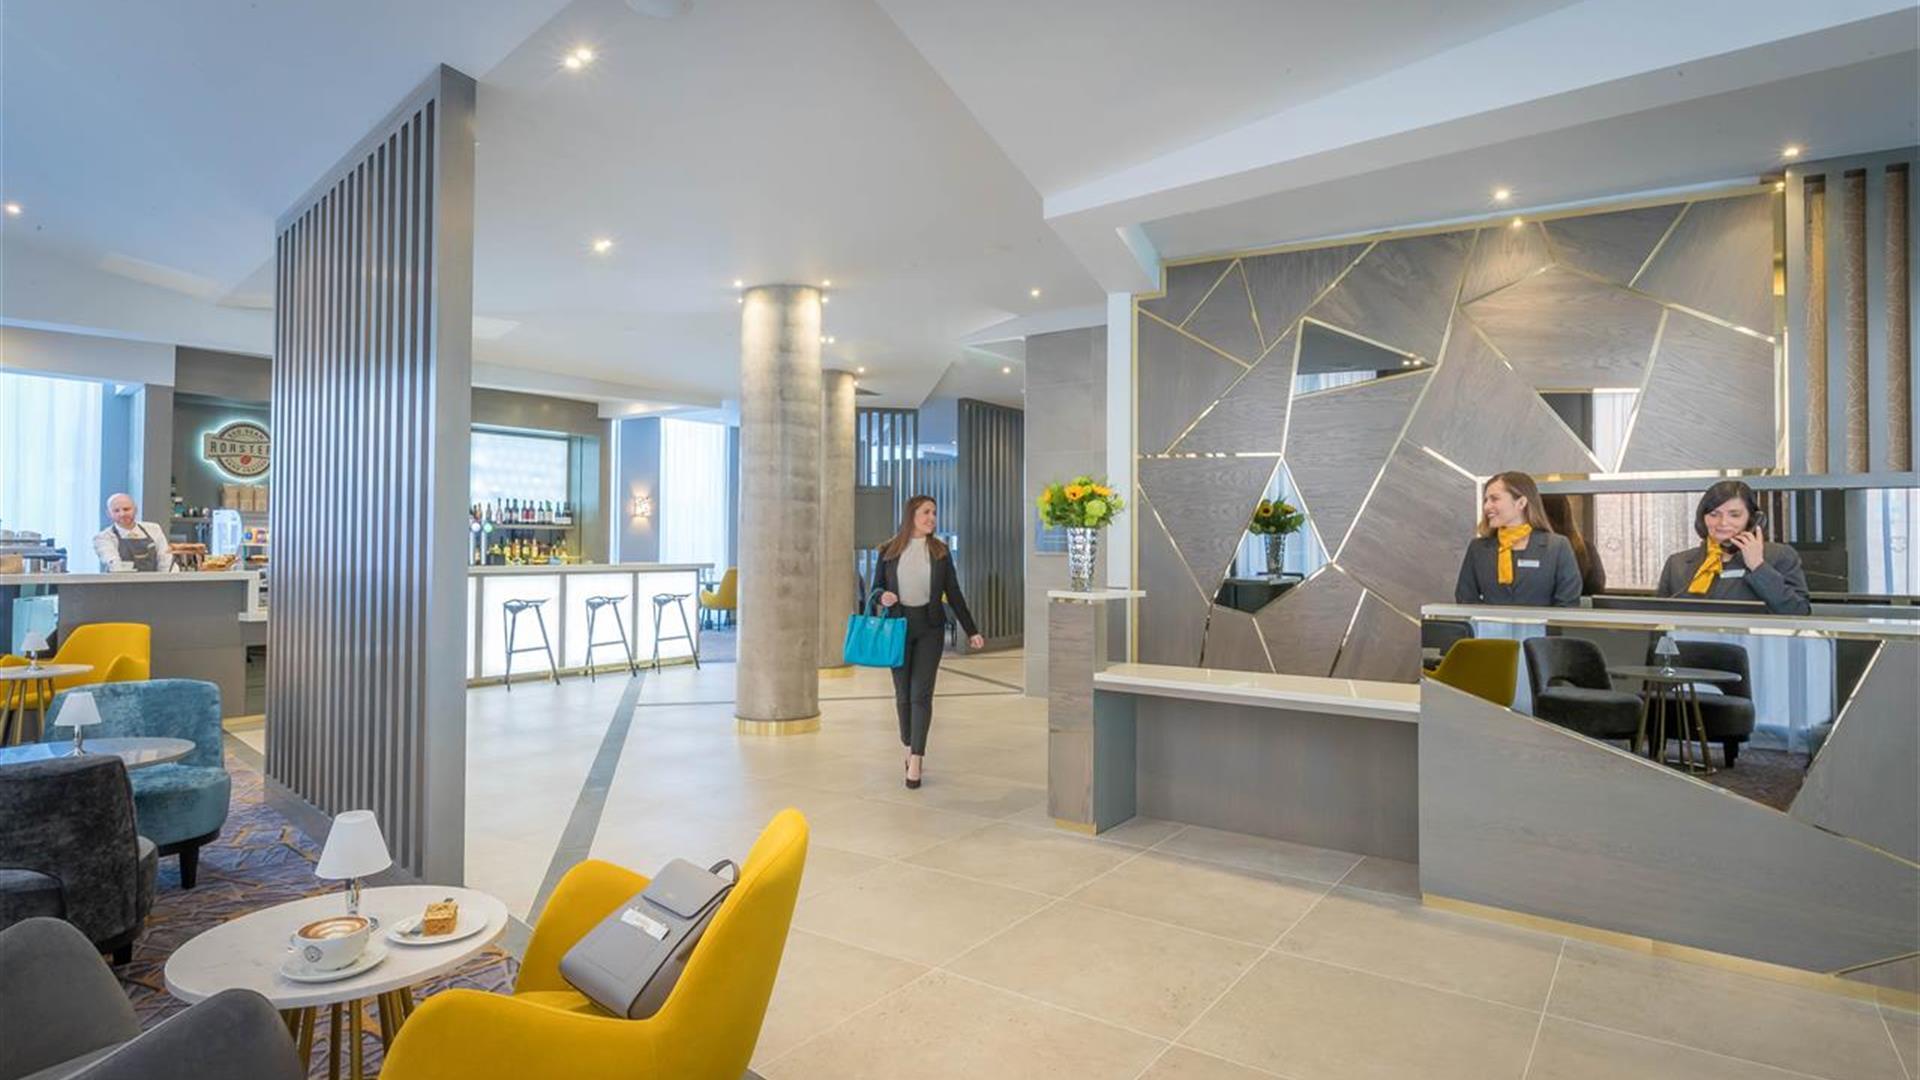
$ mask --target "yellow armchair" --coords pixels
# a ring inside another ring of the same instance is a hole
[[[382,1080],[441,1078],[517,1080],[530,1076],[565,1076],[573,1080],[656,1077],[678,1080],[737,1080],[748,1067],[773,988],[797,896],[808,843],[808,826],[799,811],[788,809],[775,816],[748,854],[740,879],[703,936],[668,999],[655,1016],[638,1022],[609,1014],[572,989],[559,974],[560,958],[589,930],[647,884],[647,877],[593,859],[572,867],[554,892],[535,927],[512,996],[453,989],[428,998],[405,1022],[385,1061]]]
[[[1520,647],[1520,643],[1514,640],[1466,638],[1452,643],[1437,669],[1427,673],[1428,677],[1484,699],[1503,708],[1511,708],[1516,692]]]
[[[737,610],[737,596],[738,572],[737,568],[728,568],[713,590],[702,590],[699,594],[699,604],[702,609],[718,612],[727,612],[730,616]]]
[[[54,693],[74,687],[121,681],[143,681],[151,678],[151,628],[146,623],[94,623],[80,625],[65,633],[54,658],[42,662],[49,664],[89,664],[90,672],[53,679]],[[43,706],[37,689],[29,689],[27,707],[37,709]],[[12,656],[0,658],[0,665],[12,666],[26,661]]]

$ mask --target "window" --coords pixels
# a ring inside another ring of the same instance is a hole
[[[661,420],[660,493],[658,516],[660,535],[660,561],[671,563],[710,563],[717,571],[728,565],[728,493],[731,483],[728,467],[728,430],[727,425],[667,418]]]
[[[105,525],[104,497],[101,487],[103,384],[85,380],[0,372],[0,476],[0,528],[39,533],[67,549],[70,569],[87,570],[97,566],[90,539]]]

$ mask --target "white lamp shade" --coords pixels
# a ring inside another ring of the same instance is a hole
[[[49,641],[47,636],[44,632],[36,631],[30,631],[24,634],[21,645],[22,652],[36,653],[44,651],[49,647]]]
[[[374,814],[371,810],[352,810],[336,815],[315,871],[317,877],[328,879],[343,879],[370,876],[391,867],[391,857]]]
[[[69,694],[63,700],[54,726],[78,728],[100,724],[102,720],[92,693],[83,691]]]

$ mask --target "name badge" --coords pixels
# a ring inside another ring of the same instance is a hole
[[[1731,580],[1744,578],[1747,572],[1743,566],[1743,568],[1723,569],[1719,576],[1723,580]]]
[[[1516,566],[1520,568],[1539,568],[1541,564],[1539,560],[1535,559],[1520,559],[1516,561]]]

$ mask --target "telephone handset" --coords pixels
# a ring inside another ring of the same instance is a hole
[[[1763,533],[1767,524],[1767,515],[1763,510],[1752,515],[1747,531]],[[1733,556],[1738,554],[1738,547],[1729,540],[1720,544],[1724,555]]]

